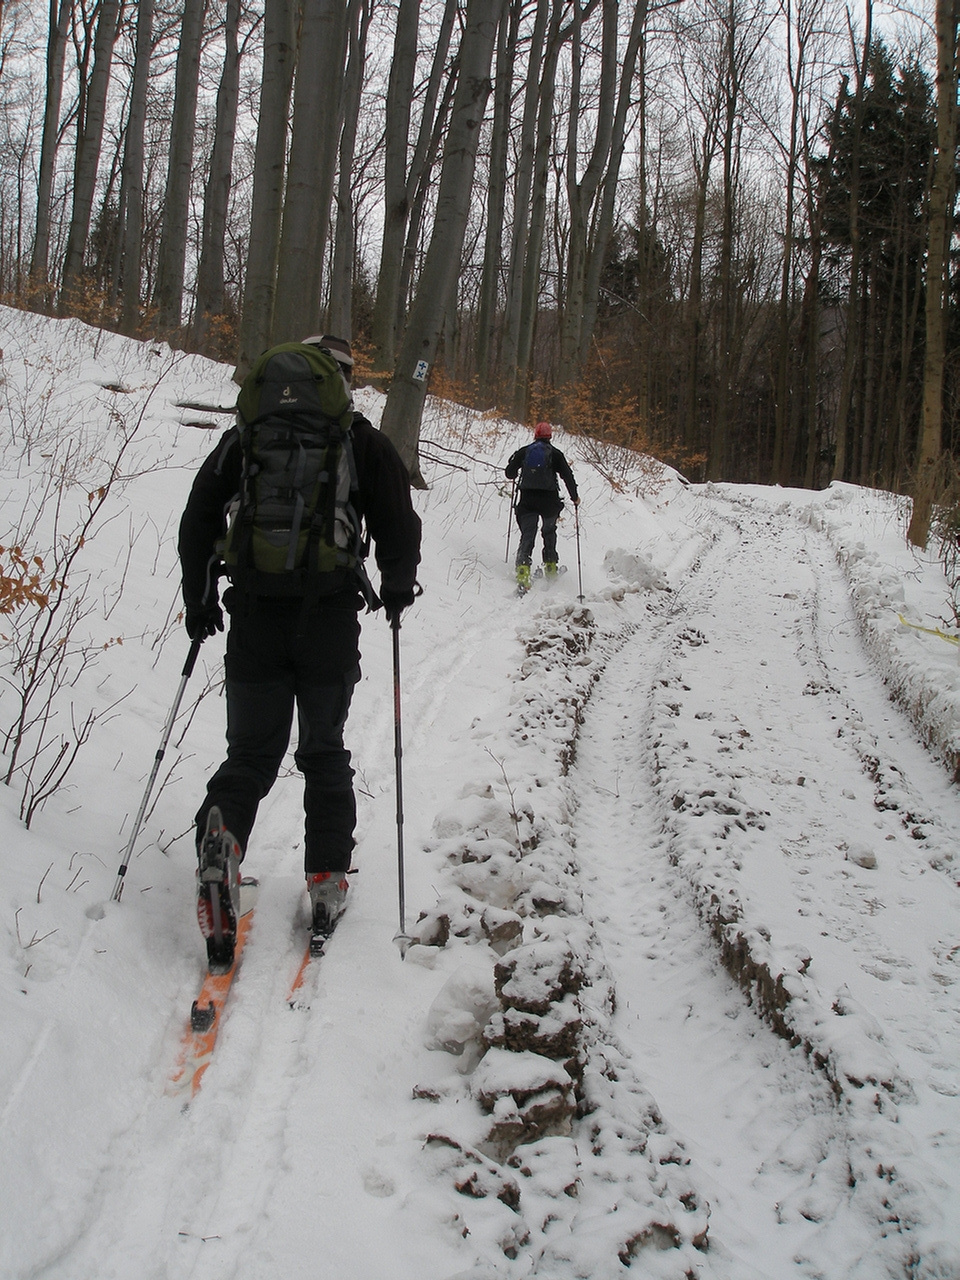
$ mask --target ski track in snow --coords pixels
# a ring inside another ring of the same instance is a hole
[[[289,1010],[283,998],[302,951],[306,920],[299,870],[302,844],[301,816],[280,784],[263,803],[244,871],[269,868],[261,884],[254,924],[203,1089],[172,1124],[176,1101],[156,1098],[175,1057],[175,1036],[196,989],[191,981],[181,989],[177,1011],[139,1115],[109,1142],[101,1167],[75,1217],[80,1226],[35,1273],[45,1280],[127,1280],[132,1265],[143,1279],[274,1275],[277,1238],[293,1232],[297,1242],[293,1266],[301,1269],[310,1250],[329,1262],[350,1245],[330,1243],[328,1224],[311,1212],[310,1198],[338,1197],[342,1147],[351,1127],[336,1105],[338,1080],[328,1081],[332,1108],[315,1081],[324,1075],[323,1033],[341,1035],[325,975],[334,966],[342,974],[350,967],[329,954],[309,973],[305,1000],[318,1008]],[[381,682],[358,688],[347,731],[361,787],[378,803],[368,807],[358,828],[359,864],[365,885],[376,877],[391,908],[395,859],[393,699]],[[427,740],[437,713],[474,664],[487,636],[483,620],[466,626],[454,617],[445,621],[444,634],[414,663],[404,663],[407,627],[401,629],[404,749],[414,749]],[[363,652],[389,648],[389,634],[381,619],[365,620]],[[370,1168],[363,1189],[375,1200],[393,1194],[389,1175]],[[312,1192],[290,1222],[292,1170]],[[346,1253],[339,1264],[351,1274],[365,1274],[362,1262]],[[340,1014],[345,1025],[353,1013],[348,998]],[[351,910],[342,925],[337,947],[348,930]],[[369,847],[379,843],[384,851],[375,859]]]
[[[960,1013],[954,999],[960,895],[941,865],[960,822],[956,794],[886,695],[860,644],[843,577],[825,540],[791,517],[716,502],[720,536],[659,617],[654,614],[607,667],[581,729],[576,770],[578,849],[586,897],[615,978],[620,1004],[619,1028],[643,1078],[697,1163],[712,1208],[711,1239],[768,1278],[951,1274],[960,1219],[947,1191],[949,1165],[958,1158]],[[744,919],[779,948],[809,956],[807,974],[824,1001],[812,1024],[797,1023],[814,1055],[838,1048],[817,1035],[839,999],[857,1024],[824,1075],[804,1052],[779,1039],[749,1010],[697,915],[696,893],[733,879],[742,898]],[[830,961],[838,946],[855,952],[862,976],[853,992],[837,990]],[[876,1105],[864,1099],[872,1090],[838,1077],[852,1061],[880,1082]],[[752,631],[780,638],[775,661],[756,662]],[[776,1214],[775,1230],[751,1241],[741,1226]],[[844,855],[874,853],[878,868],[864,869]],[[770,525],[783,555],[765,564],[762,549],[772,543]],[[926,948],[908,916],[928,921]],[[719,1073],[724,1110],[715,1111]]]

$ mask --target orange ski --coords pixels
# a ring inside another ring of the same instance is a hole
[[[257,885],[256,881],[243,881],[241,885],[241,914],[237,924],[237,934],[233,966],[223,974],[206,973],[201,989],[183,1033],[177,1063],[165,1089],[169,1096],[186,1096],[187,1101],[199,1091],[203,1075],[210,1063],[220,1026],[222,1011],[241,961],[242,953],[252,922]]]
[[[336,913],[331,920],[326,915],[323,922],[312,923],[303,955],[298,968],[288,990],[287,1001],[291,1008],[308,1008],[309,1004],[305,1003],[306,997],[301,994],[311,962],[325,954],[326,947],[343,910],[343,901],[341,897]],[[345,893],[347,886],[346,881],[341,877],[355,873],[352,870],[345,873],[328,873],[341,881],[340,887]],[[315,878],[326,878],[326,874]]]
[[[296,973],[290,985],[287,1000],[291,1008],[304,1008],[310,1007],[303,1002],[305,998],[301,993],[311,962],[324,954],[325,946],[329,939],[312,936],[308,940],[303,955]]]

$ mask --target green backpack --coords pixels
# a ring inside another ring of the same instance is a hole
[[[243,456],[240,494],[229,515],[226,535],[218,549],[228,577],[239,590],[256,596],[309,597],[330,594],[352,584],[361,586],[369,604],[372,593],[362,565],[366,548],[352,499],[357,486],[352,444],[353,400],[334,356],[323,347],[287,342],[262,353],[244,380],[237,400],[237,421]]]

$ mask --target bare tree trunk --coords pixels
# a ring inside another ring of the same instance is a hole
[[[475,342],[475,368],[484,400],[489,406],[497,402],[492,372],[500,279],[502,264],[508,152],[514,67],[521,6],[520,0],[510,0],[509,19],[500,24],[496,61],[494,106],[487,188],[485,237]]]
[[[343,124],[340,145],[334,248],[332,260],[327,328],[332,333],[351,338],[353,325],[352,304],[355,246],[353,195],[353,173],[362,91],[367,39],[372,13],[371,0],[351,0],[348,11],[348,62],[344,83]]]
[[[215,132],[205,193],[194,319],[194,340],[203,348],[210,338],[212,322],[226,312],[223,249],[226,233],[237,123],[240,60],[239,43],[240,0],[227,0],[224,23],[224,60],[216,103]],[[216,348],[209,354],[221,354]]]
[[[596,324],[602,271],[614,225],[615,207],[630,110],[634,101],[634,81],[638,57],[643,39],[647,16],[647,0],[636,0],[620,70],[620,83],[612,126],[608,162],[600,190],[600,202],[594,230],[589,242],[585,269],[580,331],[577,346],[578,370],[585,364]]]
[[[200,51],[207,0],[184,0],[184,5],[176,69],[175,93],[171,131],[171,146],[168,163],[154,300],[157,310],[157,322],[162,331],[179,331],[182,320],[188,213],[198,97]]]
[[[409,211],[409,194],[407,186],[407,155],[419,26],[420,0],[399,0],[394,38],[394,45],[386,101],[384,151],[384,218],[376,301],[372,326],[375,369],[387,371],[393,367],[396,339],[397,300],[403,248]]]
[[[766,33],[768,20],[761,8],[745,14],[738,0],[724,0],[721,9],[723,28],[722,72],[720,77],[722,174],[718,346],[715,374],[715,408],[712,421],[706,474],[709,480],[723,479],[726,473],[737,391],[737,368],[741,354],[742,336],[738,319],[741,282],[736,276],[737,249],[740,238],[742,116],[748,69]]]
[[[427,172],[436,115],[454,20],[458,7],[457,0],[446,0],[413,155],[408,166],[410,107],[413,96],[420,0],[400,0],[386,106],[384,220],[372,333],[375,370],[388,373],[394,367],[403,306],[404,249],[413,204]]]
[[[936,475],[942,447],[943,393],[948,301],[949,249],[952,238],[956,177],[958,58],[958,0],[936,0],[937,55],[937,149],[932,190],[930,194],[926,281],[926,343],[923,388],[923,415],[914,489],[914,504],[907,538],[914,546],[924,547],[928,539]]]
[[[382,430],[396,445],[415,484],[423,485],[418,458],[419,431],[429,372],[436,355],[447,307],[453,302],[467,220],[469,216],[476,157],[485,104],[490,91],[490,69],[498,24],[505,6],[505,0],[468,0],[460,51],[460,73],[441,171],[434,227],[408,321],[382,419]]]
[[[787,75],[790,88],[790,112],[789,135],[785,158],[785,197],[783,254],[781,267],[775,376],[775,396],[774,407],[775,429],[771,476],[775,482],[784,485],[790,482],[795,464],[798,386],[791,376],[791,356],[794,314],[795,266],[795,214],[799,165],[801,113],[801,97],[806,79],[807,45],[812,33],[812,13],[801,4],[795,16],[791,4],[785,3],[783,12],[787,22]]]
[[[722,115],[721,151],[722,165],[721,233],[720,237],[718,350],[715,371],[715,405],[712,421],[706,473],[708,481],[724,478],[732,392],[733,289],[732,270],[736,216],[736,185],[735,172],[738,161],[736,139],[740,107],[739,74],[735,50],[736,36],[736,0],[725,0],[725,66],[722,81],[722,96],[724,107]]]
[[[893,412],[893,429],[888,435],[882,469],[884,486],[894,491],[903,491],[905,471],[912,474],[914,459],[909,458],[905,442],[908,430],[909,412],[909,400],[912,389],[909,373],[911,354],[915,348],[921,323],[920,316],[921,303],[925,303],[924,281],[927,263],[919,255],[912,267],[915,277],[915,282],[910,292],[911,303],[909,316],[905,318],[901,341],[899,362],[902,373],[898,383],[896,403]]]
[[[850,275],[847,303],[847,326],[843,365],[836,423],[836,445],[832,479],[846,479],[848,465],[847,439],[849,430],[856,370],[860,359],[861,262],[860,193],[860,140],[864,98],[872,35],[872,0],[866,0],[866,29],[864,34],[862,60],[858,72],[855,99],[855,125],[852,148],[849,204],[851,256]]]
[[[63,88],[66,42],[73,12],[73,0],[60,0],[59,9],[56,0],[49,0],[49,29],[46,66],[46,96],[41,141],[38,182],[36,226],[30,270],[32,290],[42,290],[44,306],[51,306],[52,300],[48,287],[51,226],[51,202]]]
[[[595,136],[590,158],[579,181],[579,128],[583,108],[580,80],[582,65],[582,12],[580,0],[575,0],[573,31],[572,77],[569,110],[566,156],[566,189],[569,214],[569,238],[564,296],[562,302],[561,347],[562,377],[565,382],[572,381],[578,373],[582,354],[580,348],[585,301],[585,281],[587,266],[589,225],[612,143],[618,69],[618,0],[602,0],[603,10],[600,83]]]
[[[121,207],[123,211],[122,242],[122,282],[120,331],[130,336],[138,334],[140,323],[141,278],[144,212],[144,145],[148,84],[153,32],[154,0],[141,0],[138,7],[135,61],[124,153]]]
[[[506,378],[507,400],[517,418],[526,417],[532,355],[541,284],[541,256],[546,223],[547,193],[551,160],[557,68],[564,37],[562,31],[564,0],[554,0],[538,92],[532,103],[536,123],[533,135],[532,169],[528,187],[526,171],[520,170],[514,197],[515,208],[523,207],[512,243],[502,358]],[[535,35],[530,54],[537,47]]]
[[[294,93],[293,116],[274,311],[270,332],[271,342],[288,341],[317,330],[320,324],[323,266],[333,192],[341,122],[341,97],[347,36],[347,15],[343,0],[304,0]]]
[[[113,49],[117,34],[120,6],[119,0],[101,0],[94,49],[94,61],[89,83],[81,87],[82,106],[78,124],[78,137],[74,170],[73,206],[66,250],[61,295],[61,310],[67,310],[80,292],[106,113],[107,95],[112,65]]]
[[[396,333],[400,334],[403,329],[407,299],[411,293],[411,281],[415,278],[418,259],[422,255],[421,235],[427,203],[432,191],[433,175],[445,143],[447,124],[452,108],[459,75],[459,54],[453,60],[450,72],[443,84],[442,96],[436,108],[431,135],[427,140],[421,163],[416,167],[420,177],[413,183],[413,166],[411,166],[411,198],[409,206],[406,239],[404,244],[397,297]]]
[[[807,441],[804,476],[804,487],[813,488],[820,482],[822,459],[827,455],[822,443],[826,427],[821,410],[821,370],[823,339],[822,333],[821,274],[823,255],[823,204],[818,195],[811,136],[805,132],[803,153],[810,263],[804,286],[804,298],[801,306],[802,320],[803,418]],[[829,130],[830,144],[824,167],[829,170],[833,162],[840,103],[839,98],[835,110],[834,127]]]
[[[270,345],[276,291],[286,152],[287,124],[295,56],[294,0],[265,0],[264,21],[263,64],[249,241],[242,305],[238,362],[233,376],[239,383],[262,351]]]
[[[545,66],[543,60],[551,0],[537,0],[536,14],[530,38],[525,78],[525,88],[512,197],[512,215],[505,292],[503,331],[501,346],[501,367],[507,393],[512,396],[515,370],[517,366],[524,261],[531,216],[531,193],[533,189],[538,141],[539,104],[544,96],[549,95],[548,120],[552,121],[552,97],[557,55]],[[560,17],[560,0],[554,0],[554,16],[551,28],[555,49]]]
[[[703,356],[704,310],[704,249],[706,237],[707,200],[718,142],[718,103],[714,100],[707,102],[703,117],[703,135],[692,151],[692,161],[695,174],[693,235],[690,264],[690,277],[686,299],[684,331],[686,354],[682,395],[685,451],[692,455],[703,451],[705,433],[701,419],[701,383]]]

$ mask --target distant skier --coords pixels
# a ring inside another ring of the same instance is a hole
[[[516,577],[519,591],[524,594],[531,586],[531,563],[539,523],[541,530],[544,574],[548,577],[556,576],[558,569],[557,540],[557,521],[563,506],[557,479],[562,479],[574,506],[579,506],[578,490],[572,471],[563,453],[551,444],[552,428],[546,421],[536,424],[533,443],[522,447],[511,456],[505,469],[506,478],[517,481],[517,494],[514,510],[520,531],[520,540],[516,558]]]

